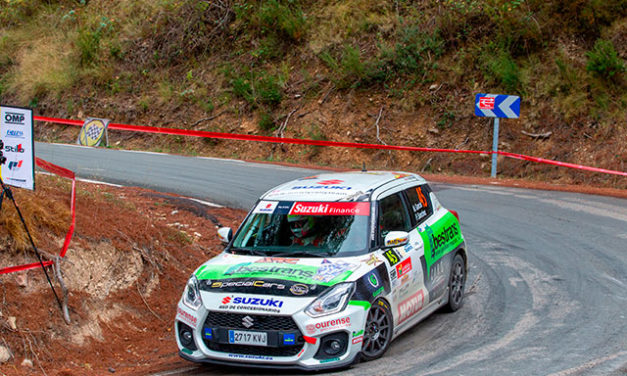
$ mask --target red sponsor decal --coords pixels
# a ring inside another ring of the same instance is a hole
[[[357,344],[363,341],[363,335],[352,339],[352,344]]]
[[[289,258],[269,257],[265,257],[263,258],[258,260],[257,263],[278,263],[297,264],[299,260],[300,259],[294,258]]]
[[[226,296],[228,297],[223,298],[221,303],[224,304],[226,304],[230,303],[232,298],[230,296]]]
[[[317,343],[317,339],[313,337],[303,336],[303,340],[304,339],[306,343],[312,344],[316,344]]]
[[[289,215],[359,215],[368,216],[370,206],[368,202],[298,202],[293,205]]]
[[[331,180],[326,180],[318,182],[317,184],[324,185],[329,185],[340,184],[344,182],[343,180],[333,179]]]
[[[179,307],[177,307],[177,318],[194,328],[196,328],[197,322],[197,317],[194,316],[183,310]]]
[[[494,97],[480,97],[479,100],[479,108],[483,110],[486,109],[490,110],[494,109],[495,99]]]
[[[411,259],[409,258],[408,258],[403,261],[400,264],[396,265],[397,274],[399,278],[405,275],[411,271],[412,269]]]
[[[410,297],[399,304],[398,309],[399,320],[399,324],[403,322],[412,316],[417,313],[423,308],[424,300],[424,294],[422,289],[415,294]]]
[[[319,330],[320,332],[324,332],[341,328],[350,326],[350,317],[344,317],[342,318],[336,319],[319,322],[315,324],[308,324],[306,327],[307,333],[312,334]]]

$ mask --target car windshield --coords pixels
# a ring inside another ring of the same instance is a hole
[[[316,257],[345,256],[350,256],[364,253],[367,247],[370,206],[370,202],[316,202],[260,201],[240,229],[231,246],[231,251],[239,253],[274,256]]]

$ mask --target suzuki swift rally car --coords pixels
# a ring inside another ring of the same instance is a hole
[[[325,174],[292,181],[272,189],[261,197],[233,237],[230,228],[219,228],[218,235],[227,245],[224,252],[200,266],[190,278],[178,306],[175,320],[176,338],[182,357],[189,361],[309,369],[345,367],[358,360],[371,360],[382,356],[393,339],[442,306],[453,312],[462,306],[467,270],[467,253],[457,214],[442,206],[424,179],[416,174],[374,171]]]

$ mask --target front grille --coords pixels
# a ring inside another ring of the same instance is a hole
[[[299,330],[291,316],[278,316],[262,315],[246,314],[219,312],[209,312],[205,324],[208,327],[218,327],[234,329],[249,330],[275,330],[290,331]],[[253,319],[253,326],[249,327],[245,327],[243,324],[243,320],[247,315]]]
[[[295,356],[303,348],[303,344],[297,346],[275,347],[267,347],[243,345],[226,344],[204,341],[208,348],[214,351],[241,354],[259,355],[268,356]]]

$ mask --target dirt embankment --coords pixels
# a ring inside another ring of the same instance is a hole
[[[69,291],[70,325],[66,324],[41,269],[0,276],[0,348],[0,359],[3,353],[10,358],[0,364],[0,373],[7,375],[99,375],[108,374],[141,375],[186,364],[178,357],[172,328],[177,302],[187,279],[196,267],[223,249],[216,237],[216,227],[220,225],[237,227],[245,212],[223,208],[210,208],[191,201],[136,188],[119,188],[78,182],[77,195],[77,226],[70,248],[61,265],[65,283]],[[29,192],[16,192],[17,202],[40,201],[38,205],[49,206],[54,204],[69,205],[69,190],[67,184],[55,179],[37,175],[38,191],[48,192],[44,198]],[[64,237],[50,234],[46,224],[30,216],[30,210],[22,208],[43,252],[57,253]],[[29,250],[16,252],[9,235],[3,234],[1,267],[36,261]],[[2,220],[11,215],[9,203],[5,201]],[[68,216],[60,219],[67,230],[70,221]],[[62,293],[59,284],[55,281],[56,291]]]

